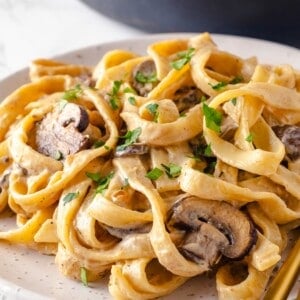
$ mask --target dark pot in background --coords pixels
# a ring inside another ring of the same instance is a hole
[[[207,31],[215,33],[232,34],[237,35],[248,36],[275,41],[294,46],[300,48],[300,0],[275,0],[271,1],[259,0],[238,1],[234,0],[122,0],[83,0],[83,1],[103,14],[116,20],[151,33],[168,32],[200,32]]]

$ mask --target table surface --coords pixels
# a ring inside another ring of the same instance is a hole
[[[26,67],[31,60],[40,57],[48,58],[66,52],[76,49],[97,44],[108,41],[119,40],[142,35],[144,32],[138,30],[117,22],[106,17],[97,12],[78,0],[0,0],[0,80],[16,70]]]

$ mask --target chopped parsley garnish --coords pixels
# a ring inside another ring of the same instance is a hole
[[[211,148],[211,144],[210,144],[206,146],[204,150],[204,156],[211,157],[209,156],[213,156],[213,153]]]
[[[207,101],[207,97],[203,95],[202,95],[200,99],[200,102],[204,102]]]
[[[245,139],[247,142],[252,143],[253,141],[253,135],[251,132]]]
[[[104,148],[107,150],[111,150],[111,149],[108,145],[104,145]]]
[[[221,90],[221,89],[229,84],[235,84],[239,83],[243,81],[243,77],[241,76],[237,76],[235,77],[227,83],[222,81],[217,83],[217,84],[214,85],[210,83],[209,84],[213,89],[218,91]]]
[[[135,79],[137,82],[145,84],[146,83],[154,83],[158,81],[157,76],[157,74],[155,73],[148,75],[148,76],[139,71],[138,71],[136,75],[135,74]]]
[[[66,194],[62,200],[64,205],[67,203],[71,202],[72,200],[78,197],[79,193],[80,192],[70,192],[72,193],[68,193],[67,196]]]
[[[206,126],[210,129],[215,131],[219,133],[221,132],[221,129],[222,115],[220,112],[215,109],[208,106],[207,104],[203,103],[203,113],[205,117]]]
[[[87,287],[88,286],[87,271],[84,267],[81,267],[80,270],[80,277],[81,281],[83,284],[83,285]]]
[[[77,99],[83,92],[82,88],[81,88],[80,84],[77,84],[75,87],[66,91],[65,92],[62,97],[62,99],[66,100],[68,101]]]
[[[187,51],[181,52],[177,54],[178,59],[171,62],[171,67],[177,70],[178,70],[182,69],[184,65],[185,65],[190,61],[192,57],[195,53],[195,48],[189,48]]]
[[[223,87],[227,86],[227,83],[222,81],[214,85],[210,83],[209,84],[213,89],[218,91],[222,89]]]
[[[181,166],[179,166],[173,163],[171,163],[168,165],[161,164],[162,166],[165,170],[165,172],[169,178],[175,178],[179,176],[180,176],[181,172]]]
[[[107,94],[110,96],[109,103],[113,110],[117,110],[119,107],[119,102],[117,97],[120,90],[120,88],[123,82],[121,80],[119,81],[114,81],[113,83],[112,92]]]
[[[132,105],[136,106],[137,102],[136,104],[136,100],[135,97],[131,96],[128,98],[128,102]]]
[[[236,106],[237,100],[237,98],[235,97],[231,99],[231,103],[235,106]]]
[[[101,193],[105,190],[106,190],[111,180],[114,175],[114,172],[110,172],[107,176],[102,176],[98,173],[96,173],[86,172],[86,176],[91,179],[97,184],[96,193]]]
[[[229,83],[231,84],[235,84],[239,83],[243,81],[243,77],[238,75],[239,76],[234,77]]]
[[[119,106],[117,98],[113,97],[109,99],[109,103],[113,110],[116,110],[120,107]]]
[[[197,142],[192,144],[191,145],[193,153],[194,156],[190,158],[198,159],[202,160],[203,159],[210,158],[214,157],[214,155],[211,148],[211,144],[207,145],[205,140],[203,136],[201,136]]]
[[[98,148],[104,145],[105,143],[105,142],[101,140],[98,140],[94,142],[93,147],[94,148]]]
[[[58,106],[59,112],[63,112],[62,111],[69,102],[67,101],[69,100],[63,99],[59,101]]]
[[[133,88],[129,87],[127,87],[122,91],[125,93],[129,93],[136,94],[136,92]]]
[[[113,83],[112,94],[113,96],[117,96],[117,95],[120,90],[120,88],[123,82],[122,81],[122,80],[118,81],[114,81]]]
[[[161,176],[163,175],[163,171],[160,169],[156,167],[154,168],[145,175],[148,178],[152,180],[156,180]]]
[[[157,110],[159,106],[157,103],[150,103],[152,104],[148,104],[146,107],[149,112],[150,112],[153,117],[153,121],[156,122],[157,122],[158,116],[158,110]]]
[[[185,113],[184,111],[180,113],[179,117],[186,117],[186,111]]]
[[[120,136],[121,139],[124,139],[124,143],[121,145],[117,146],[116,151],[121,151],[125,150],[128,146],[136,142],[142,131],[141,127],[139,127],[131,131],[127,131],[127,132],[124,136]]]

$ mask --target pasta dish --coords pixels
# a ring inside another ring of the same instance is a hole
[[[152,299],[169,294],[193,277],[212,273],[215,279],[219,299],[261,299],[286,246],[288,233],[300,225],[300,72],[289,65],[268,65],[258,63],[256,57],[242,58],[219,48],[207,32],[190,38],[158,41],[148,46],[146,56],[119,49],[108,51],[94,67],[38,58],[30,64],[30,82],[20,87],[4,99],[0,105],[0,213],[13,212],[16,227],[0,232],[0,240],[23,245],[54,256],[56,265],[61,273],[87,286],[108,274],[109,278],[108,290],[114,299]]]

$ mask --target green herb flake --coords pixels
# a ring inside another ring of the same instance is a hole
[[[203,113],[205,117],[206,125],[209,129],[213,130],[216,132],[220,133],[221,131],[222,114],[215,109],[208,106],[207,104],[203,103]]]
[[[137,93],[134,89],[130,87],[126,87],[123,91],[124,93],[128,93],[137,94]]]
[[[111,149],[108,145],[104,145],[104,148],[107,150],[111,150]]]
[[[163,175],[163,171],[160,169],[156,167],[154,168],[145,175],[148,178],[152,180],[156,180]]]
[[[120,88],[123,83],[123,81],[121,80],[119,81],[114,81],[113,83],[112,94],[113,96],[117,96],[117,95],[120,90]]]
[[[102,176],[98,173],[96,173],[86,172],[86,176],[94,181],[97,185],[96,189],[96,193],[101,193],[105,190],[106,190],[110,182],[114,175],[114,172],[110,172],[107,176]]]
[[[131,131],[127,131],[127,132],[124,136],[120,136],[121,139],[124,139],[124,143],[121,145],[117,146],[116,151],[121,151],[125,150],[128,146],[136,142],[142,131],[141,127],[139,127]]]
[[[237,103],[237,98],[235,97],[231,99],[231,102],[235,107]]]
[[[101,140],[98,140],[93,143],[93,148],[97,148],[102,147],[105,143],[105,142]]]
[[[200,99],[201,104],[202,103],[206,101],[207,101],[207,97],[203,95],[202,95]]]
[[[179,116],[180,117],[186,117],[186,112],[181,112]]]
[[[67,196],[66,194],[62,200],[64,205],[70,202],[74,199],[78,197],[79,193],[80,192],[70,192],[72,193],[68,193]]]
[[[77,84],[75,87],[66,91],[65,92],[62,97],[62,99],[69,101],[72,100],[76,100],[83,92],[82,88],[81,88],[80,84]]]
[[[181,172],[181,167],[173,163],[171,163],[168,165],[161,164],[163,168],[164,168],[166,173],[169,178],[175,178],[179,176],[180,176]]]
[[[228,83],[233,84],[241,83],[243,81],[243,77],[239,75],[235,77]]]
[[[145,84],[146,83],[154,83],[158,81],[157,76],[157,74],[155,73],[151,74],[148,76],[139,71],[138,71],[136,75],[135,74],[135,79],[137,82]]]
[[[214,155],[213,154],[211,147],[211,144],[210,144],[206,146],[204,150],[204,156],[210,157]]]
[[[113,110],[117,110],[119,107],[118,101],[116,97],[112,97],[109,99],[109,103],[110,105]]]
[[[136,100],[135,97],[131,96],[128,98],[128,101],[131,105],[136,106],[137,102],[136,104]]]
[[[63,112],[62,111],[69,102],[67,101],[69,100],[63,99],[59,101],[58,106],[59,112]]]
[[[153,117],[153,121],[156,122],[157,122],[158,116],[158,109],[159,105],[156,103],[150,103],[152,104],[148,104],[146,107],[146,109],[150,112]]]
[[[98,173],[86,172],[86,176],[91,179],[95,182],[98,182],[101,178],[100,174]]]
[[[218,83],[214,85],[210,83],[209,84],[213,89],[218,91],[225,87],[226,85],[227,87],[227,83],[225,82],[218,82]]]
[[[177,54],[178,59],[171,62],[171,66],[176,70],[179,70],[183,68],[183,66],[190,62],[190,61],[192,57],[195,53],[195,48],[189,48],[187,51],[181,52]]]
[[[80,277],[81,281],[83,284],[83,285],[87,287],[88,286],[87,271],[84,267],[81,267],[80,270]]]
[[[123,83],[123,81],[121,80],[119,81],[117,80],[113,82],[112,92],[107,94],[110,96],[109,103],[113,110],[115,110],[119,109],[119,102],[117,97],[120,90],[120,88]]]
[[[252,143],[253,141],[253,135],[251,132],[245,139],[247,142]]]

